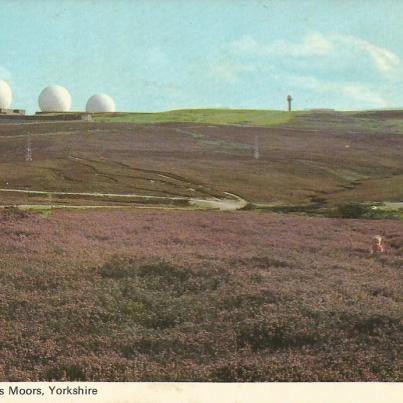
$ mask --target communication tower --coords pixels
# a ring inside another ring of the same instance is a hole
[[[26,143],[25,152],[25,161],[27,162],[31,162],[32,160],[32,145],[31,136],[32,135],[28,134]]]

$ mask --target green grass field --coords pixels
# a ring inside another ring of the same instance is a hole
[[[370,133],[378,132],[389,133],[403,133],[403,113],[395,113],[401,111],[325,111],[321,112],[309,111],[295,111],[291,112],[271,110],[212,109],[184,109],[163,112],[147,113],[124,112],[120,113],[107,113],[93,114],[93,121],[98,122],[132,123],[141,124],[176,123],[194,123],[220,125],[258,126],[269,127],[285,125],[302,129],[329,129],[351,131],[360,131],[364,130]]]
[[[244,125],[271,126],[283,124],[287,123],[295,114],[281,111],[263,110],[242,110],[220,109],[189,109],[187,110],[176,110],[164,112],[150,113],[125,113],[103,114],[95,114],[93,119],[97,122],[119,122],[143,124],[156,123],[200,123],[220,125]]]

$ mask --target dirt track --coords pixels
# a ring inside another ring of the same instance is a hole
[[[103,199],[104,201],[110,198],[124,198],[134,202],[139,199],[151,203],[156,201],[161,202],[173,203],[178,202],[186,202],[188,206],[191,206],[198,209],[238,210],[246,206],[248,202],[237,196],[227,193],[228,198],[224,199],[206,199],[175,197],[167,197],[151,196],[135,194],[119,194],[97,193],[56,192],[35,190],[13,189],[0,189],[0,192],[19,193],[33,195],[44,195],[50,198],[65,196],[80,196],[84,198],[88,196]],[[53,208],[91,208],[91,205],[83,206],[79,206],[72,204],[65,204],[53,205],[50,200],[49,206]],[[30,208],[40,207],[42,204],[35,204],[27,205],[14,205],[15,207]],[[102,206],[105,207],[119,207],[116,203],[112,206]],[[92,207],[96,208],[103,207],[98,205],[93,205]],[[121,204],[120,207],[127,207],[127,203],[125,204]],[[134,203],[131,207],[137,207]]]

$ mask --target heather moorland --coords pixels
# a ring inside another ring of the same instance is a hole
[[[191,198],[222,197],[225,192],[230,192],[259,207],[334,208],[353,202],[366,203],[403,202],[403,168],[401,158],[403,143],[402,113],[370,112],[294,112],[223,110],[170,111],[159,114],[102,114],[95,116],[93,122],[41,122],[0,124],[0,193],[3,204],[46,204],[51,193],[53,203],[65,205],[112,204],[139,204],[139,199],[118,197],[117,194],[133,194],[143,196]],[[32,162],[25,162],[28,137],[32,146]],[[96,198],[88,193],[108,193],[114,196]],[[44,194],[27,194],[22,191],[42,191]],[[60,195],[56,192],[74,193]]]
[[[250,212],[204,212],[143,210],[113,211],[57,211],[47,216],[7,209],[0,214],[0,273],[2,288],[0,296],[0,380],[5,381],[52,380],[125,381],[401,381],[399,354],[401,343],[401,296],[402,232],[401,220],[345,220]],[[385,237],[387,253],[377,256],[369,255],[370,237],[379,233]]]
[[[193,110],[150,114],[95,114],[93,122],[10,122],[0,124],[0,274],[2,289],[0,296],[0,381],[54,380],[126,381],[401,381],[399,355],[401,343],[401,275],[403,239],[402,223],[403,171],[401,160],[402,134],[401,111],[343,112],[293,112],[226,110]],[[372,257],[369,251],[373,235],[385,236],[386,252]],[[235,211],[198,211],[202,209],[223,209]],[[32,158],[27,158],[28,145]]]

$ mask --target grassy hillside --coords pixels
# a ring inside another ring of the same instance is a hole
[[[175,110],[166,112],[152,113],[125,113],[103,114],[97,114],[93,115],[96,122],[119,122],[145,124],[152,123],[166,123],[170,122],[183,123],[199,123],[223,125],[247,125],[270,126],[288,123],[287,122],[293,117],[293,113],[280,111],[264,110],[242,110],[220,109],[191,109],[187,110]]]
[[[254,126],[270,127],[275,126],[288,126],[301,129],[318,130],[323,129],[342,130],[352,132],[357,131],[392,133],[403,133],[403,110],[367,111],[347,111],[343,112],[337,111],[295,111],[291,112],[268,110],[214,109],[186,109],[163,112],[147,113],[105,113],[93,114],[93,121],[98,122],[132,123],[143,124],[174,123],[195,123],[221,125]]]
[[[111,122],[73,122],[22,124],[0,124],[0,188],[79,193],[135,194],[141,196],[168,197],[197,198],[225,197],[226,191],[235,194],[250,202],[268,206],[287,205],[292,206],[319,203],[331,207],[351,202],[403,201],[403,166],[401,156],[403,141],[400,117],[367,113],[316,113],[308,112],[289,114],[280,112],[207,110],[203,111],[179,111],[162,114],[142,114],[110,115]],[[118,196],[103,198],[96,196],[54,195],[52,203],[101,204],[118,204],[124,201]],[[4,192],[0,194],[2,204],[17,203],[49,203],[47,195]],[[33,162],[25,162],[25,149],[28,132],[32,140]],[[147,124],[113,121],[117,120],[149,119]],[[193,119],[193,123],[174,122],[164,123],[167,118],[180,120]],[[254,158],[255,142],[259,143],[259,159]],[[267,128],[256,124],[263,122],[275,125]],[[126,200],[127,204],[139,203],[139,199]],[[280,124],[279,119],[290,119]]]

